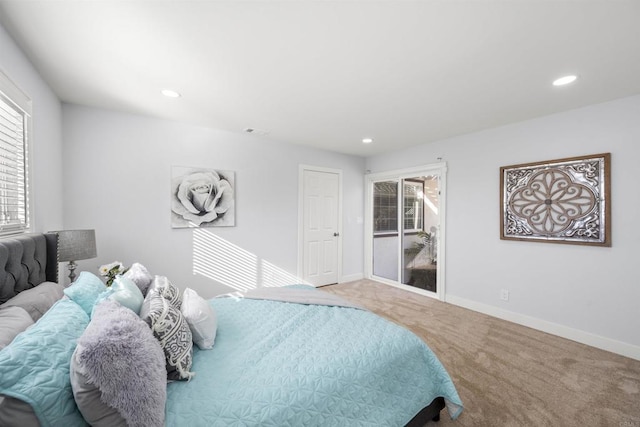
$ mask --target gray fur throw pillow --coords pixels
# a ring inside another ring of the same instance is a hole
[[[95,307],[91,321],[84,333],[79,339],[71,363],[71,379],[74,396],[79,409],[86,421],[93,426],[127,425],[131,427],[164,426],[166,395],[166,380],[165,359],[162,348],[147,325],[132,311],[111,300],[104,300]]]

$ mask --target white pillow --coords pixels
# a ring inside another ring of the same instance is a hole
[[[215,340],[217,329],[217,317],[211,305],[195,291],[187,287],[183,294],[183,299],[181,307],[181,312],[186,319],[193,336],[194,343],[201,349],[212,349]]]

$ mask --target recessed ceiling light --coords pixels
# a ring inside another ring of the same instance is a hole
[[[173,98],[177,98],[181,96],[181,94],[175,91],[167,89],[165,89],[160,92],[164,95],[164,96]]]
[[[362,141],[362,143],[367,144],[369,144],[373,142],[373,139],[371,138],[363,138]]]
[[[557,79],[553,81],[553,85],[556,86],[560,86],[569,84],[573,82],[577,79],[577,75],[568,75]]]

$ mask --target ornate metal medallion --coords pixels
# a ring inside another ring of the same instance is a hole
[[[501,167],[501,239],[530,240],[550,242],[610,246],[610,185],[609,181],[610,153],[503,167]]]

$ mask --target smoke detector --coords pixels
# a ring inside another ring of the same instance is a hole
[[[254,135],[258,135],[262,136],[270,134],[268,133],[270,132],[265,130],[253,128],[252,128],[249,127],[242,130],[246,133],[249,133]]]

